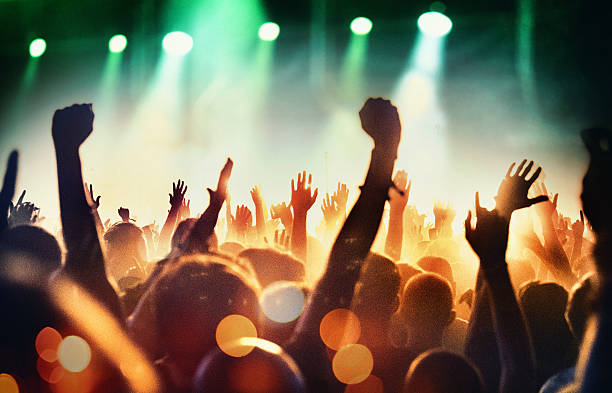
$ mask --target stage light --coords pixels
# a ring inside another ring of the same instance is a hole
[[[280,31],[280,27],[276,23],[272,22],[268,22],[261,25],[259,29],[258,34],[260,39],[266,41],[272,41],[276,40],[279,35]]]
[[[32,41],[29,47],[30,56],[36,58],[41,56],[45,53],[46,49],[46,42],[45,40],[41,38],[37,38]]]
[[[177,31],[166,34],[164,38],[162,44],[164,50],[168,53],[174,55],[182,56],[190,52],[193,46],[193,40],[191,36],[183,32]]]
[[[125,49],[127,45],[127,40],[126,36],[121,34],[117,34],[112,37],[109,41],[108,45],[110,52],[117,53],[123,52]]]
[[[350,23],[350,28],[353,33],[357,35],[366,35],[372,30],[373,24],[371,20],[365,17],[357,17]]]
[[[435,37],[442,37],[446,35],[451,31],[452,27],[452,21],[445,15],[441,13],[437,12],[426,12],[419,17],[417,22],[418,26],[422,33],[428,36]]]

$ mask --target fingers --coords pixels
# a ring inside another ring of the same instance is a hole
[[[510,166],[506,174],[506,177],[510,177],[511,175],[512,170],[516,164],[514,161]]]
[[[295,182],[293,178],[291,181],[291,187],[292,193],[294,193],[298,190],[295,187]],[[299,174],[298,176],[298,182],[299,180]]]
[[[472,231],[471,225],[472,215],[471,210],[468,210],[467,216],[465,221],[464,222],[465,233],[466,239],[471,233],[471,229]]]
[[[527,200],[528,204],[527,206],[531,206],[531,205],[547,201],[549,200],[548,196],[544,195],[539,196],[534,198],[531,198]]]
[[[582,223],[583,225],[584,223],[584,215],[582,210],[580,210],[580,220]]]
[[[526,166],[524,170],[519,176],[525,178],[526,178],[527,175],[531,170],[534,164],[534,162],[532,161],[530,161],[527,166]]]
[[[517,168],[514,174],[514,176],[518,176],[521,172],[523,168],[527,161],[526,159],[523,159]]]
[[[17,205],[21,205],[23,201],[24,197],[26,193],[26,189],[25,191],[24,189],[20,196],[17,202]]]
[[[313,204],[315,200],[316,201],[318,194],[318,188],[316,188],[312,197],[312,202]]]
[[[556,193],[553,198],[553,206],[556,210],[558,199],[559,194],[557,193]]]
[[[541,167],[538,167],[533,174],[529,179],[526,179],[527,183],[531,186],[537,179],[541,173],[542,169]]]
[[[475,195],[475,205],[477,217],[479,212],[482,209],[480,205],[479,198],[479,192],[476,192]]]

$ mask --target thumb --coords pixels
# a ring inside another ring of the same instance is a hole
[[[550,199],[545,195],[542,195],[534,198],[530,198],[527,200],[528,204],[527,206],[531,206],[531,205],[547,201]]]

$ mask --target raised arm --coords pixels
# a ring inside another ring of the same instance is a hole
[[[9,208],[15,192],[15,187],[17,174],[18,158],[18,152],[14,149],[9,156],[3,182],[2,190],[0,192],[0,235],[8,226],[8,218]]]
[[[92,132],[94,115],[90,104],[83,104],[68,107],[55,112],[52,124],[52,135],[55,147],[58,177],[60,208],[63,235],[67,253],[64,271],[106,306],[117,316],[121,317],[118,297],[109,283],[106,276],[103,255],[94,219],[86,199],[80,161],[79,148]]]
[[[183,252],[190,253],[207,252],[209,246],[207,241],[214,233],[214,229],[216,225],[220,211],[227,196],[227,187],[233,166],[233,162],[229,157],[220,173],[216,191],[208,188],[210,199],[209,205],[205,211],[200,217],[194,226],[191,232],[183,246]]]
[[[527,328],[520,308],[514,293],[505,259],[508,237],[509,219],[500,214],[496,210],[490,211],[480,207],[477,192],[475,205],[477,222],[474,229],[471,225],[471,211],[465,221],[465,228],[466,238],[480,260],[480,273],[487,287],[490,300],[490,307],[497,340],[497,344],[501,366],[501,376],[499,386],[499,393],[524,392],[536,392],[535,373],[535,362],[533,350]]]
[[[546,259],[543,261],[548,269],[552,272],[556,279],[560,281],[568,290],[575,283],[576,279],[573,273],[567,255],[560,242],[558,236],[554,223],[556,220],[556,209],[558,194],[553,197],[553,201],[548,200],[535,206],[536,212],[540,220],[542,227]],[[542,192],[547,193],[545,186],[542,183],[541,188]]]
[[[397,261],[401,260],[403,236],[403,216],[404,210],[408,201],[411,185],[408,181],[407,173],[401,170],[396,173],[394,180],[395,187],[389,190],[389,203],[390,207],[389,216],[389,226],[386,239],[385,248],[385,253],[390,256],[393,260]]]
[[[177,182],[172,184],[172,194],[169,194],[170,209],[166,220],[162,228],[158,244],[158,253],[166,253],[170,251],[170,242],[178,221],[181,208],[187,188],[184,183],[179,178]]]
[[[330,371],[325,349],[318,336],[320,322],[327,312],[337,308],[349,308],[352,298],[355,285],[359,277],[361,266],[369,252],[380,224],[384,207],[388,194],[401,131],[397,109],[387,100],[369,98],[360,112],[363,129],[375,142],[367,175],[359,197],[347,218],[332,248],[325,273],[311,294],[308,305],[299,321],[294,338],[288,349],[299,364],[316,364],[319,370],[308,370],[308,378],[316,380],[324,385],[324,373]]]
[[[261,186],[257,185],[252,188],[250,192],[251,197],[253,201],[255,208],[255,219],[258,242],[261,242],[267,234],[266,227],[266,219],[265,214],[266,210],[261,192]]]
[[[311,189],[312,177],[311,173],[308,177],[308,181],[306,184],[306,171],[303,171],[302,174],[298,174],[297,185],[294,179],[291,183],[292,195],[290,204],[293,209],[293,222],[291,236],[291,250],[294,255],[305,263],[307,260],[307,213],[316,200],[318,193],[318,188],[313,191]]]

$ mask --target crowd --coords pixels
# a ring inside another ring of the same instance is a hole
[[[611,130],[596,128],[581,132],[591,160],[583,181],[582,210],[573,220],[557,211],[557,200],[538,179],[542,169],[529,160],[513,163],[501,179],[492,211],[481,206],[475,184],[475,202],[464,221],[465,232],[452,229],[456,213],[450,205],[435,204],[432,224],[409,201],[411,186],[408,173],[394,168],[402,132],[397,109],[387,99],[369,98],[358,113],[364,133],[374,142],[369,165],[354,205],[348,206],[350,188],[340,182],[332,195],[320,195],[305,170],[291,181],[291,200],[267,207],[258,185],[251,189],[254,212],[246,205],[231,206],[228,184],[234,163],[228,158],[220,173],[215,189],[207,188],[211,200],[202,214],[193,214],[184,181],[173,182],[164,226],[137,225],[127,208],[119,207],[117,218],[102,219],[96,210],[104,200],[83,179],[79,147],[93,132],[94,115],[91,104],[74,105],[55,111],[51,130],[56,156],[62,231],[53,234],[40,227],[39,209],[21,194],[14,204],[19,153],[10,153],[0,197],[0,392],[15,392],[322,393],[329,392],[445,393],[612,392],[612,280],[612,209],[608,199],[612,185]],[[308,215],[318,202],[324,217],[315,234],[307,232]],[[476,266],[468,262],[460,245],[463,236],[479,260]],[[510,225],[514,211],[529,211],[527,224]],[[514,250],[510,258],[509,239]]]

